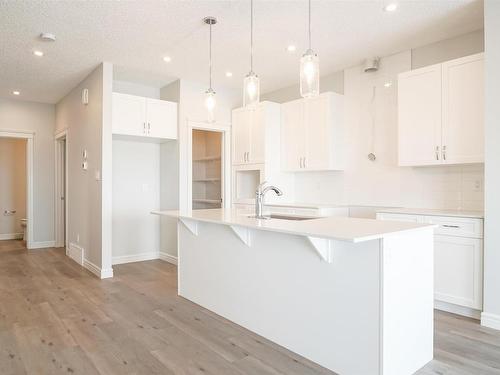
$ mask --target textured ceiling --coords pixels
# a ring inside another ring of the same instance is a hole
[[[241,88],[242,77],[249,71],[248,45],[249,41],[249,0],[221,1],[200,0],[168,1],[10,1],[0,0],[0,97],[12,97],[12,90],[22,91],[19,99],[55,103],[91,71],[101,60],[115,63],[115,78],[160,87],[178,77],[206,82],[208,71],[207,55],[208,29],[201,21],[204,16],[213,15],[220,21],[213,29],[214,87]],[[312,0],[312,18],[313,48],[319,53],[322,75],[358,63],[364,58],[373,55],[386,55],[483,28],[483,5],[481,0],[425,0],[399,1],[399,9],[393,13],[383,12],[384,1],[342,1]],[[262,91],[269,91],[296,83],[298,78],[298,59],[307,46],[307,0],[273,1],[255,0],[255,46],[254,69],[261,78]],[[37,37],[42,31],[57,34],[57,41],[53,43],[40,41]],[[39,59],[31,54],[34,48],[42,50],[46,55]],[[291,43],[297,46],[296,54],[287,53],[286,46]],[[173,58],[167,65],[161,58],[167,54]],[[227,70],[233,71],[233,78],[224,77]]]

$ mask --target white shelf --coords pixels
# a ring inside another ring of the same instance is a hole
[[[193,202],[202,203],[217,204],[221,204],[221,200],[219,199],[193,199]]]
[[[196,179],[193,179],[193,182],[216,182],[222,180],[219,178],[200,178]]]
[[[193,161],[197,162],[212,161],[216,161],[221,160],[221,157],[219,156],[206,156],[202,157],[193,159]]]

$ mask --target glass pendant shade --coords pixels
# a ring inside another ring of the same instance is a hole
[[[257,75],[252,71],[244,78],[243,93],[243,106],[246,107],[250,106],[254,106],[258,104],[260,99],[260,81]]]
[[[308,49],[301,58],[300,63],[300,93],[302,97],[307,98],[313,97],[319,95],[319,59],[316,53],[312,50]]]
[[[215,120],[215,112],[216,102],[215,91],[210,88],[205,93],[205,104],[207,111],[207,116],[208,114],[207,121],[210,122],[214,122]]]

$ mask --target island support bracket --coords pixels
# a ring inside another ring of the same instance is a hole
[[[182,222],[185,227],[194,235],[197,236],[198,234],[198,222],[194,220],[191,220],[183,218],[179,218],[180,222]]]
[[[251,233],[249,228],[233,225],[229,225],[232,230],[237,236],[246,246],[250,247],[251,243]]]
[[[328,263],[333,263],[333,240],[322,238],[307,236],[308,240],[322,260]]]

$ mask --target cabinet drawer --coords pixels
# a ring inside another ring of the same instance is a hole
[[[377,218],[378,220],[397,221],[407,222],[418,223],[423,223],[423,217],[420,215],[401,214],[391,213],[377,213],[376,219]]]
[[[426,216],[425,219],[426,223],[439,225],[435,230],[435,234],[453,236],[475,238],[483,238],[483,219],[452,217],[430,216]]]

